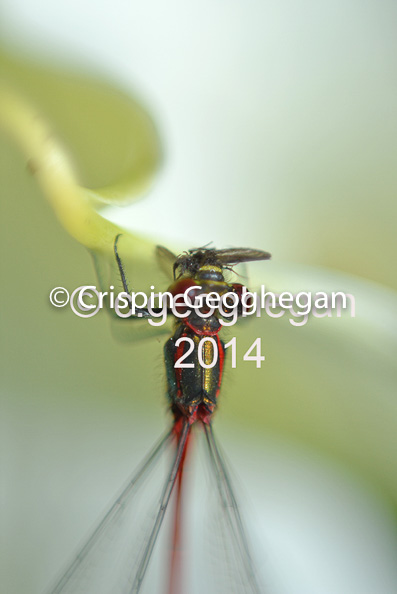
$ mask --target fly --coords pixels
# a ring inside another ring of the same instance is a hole
[[[141,591],[166,512],[173,492],[175,501],[168,594],[191,594],[181,586],[181,561],[179,552],[183,545],[181,541],[181,513],[185,466],[194,426],[201,426],[204,430],[211,468],[215,478],[222,508],[234,550],[244,576],[243,585],[237,593],[261,594],[261,588],[257,580],[244,528],[223,457],[216,442],[212,426],[212,418],[217,406],[222,380],[225,352],[225,345],[219,336],[222,326],[219,310],[207,311],[205,317],[185,303],[179,306],[179,311],[189,315],[175,318],[174,332],[164,346],[168,404],[173,418],[172,428],[158,443],[143,462],[130,482],[112,506],[57,584],[51,594],[99,594],[137,594]],[[114,525],[121,526],[123,515],[143,479],[155,466],[163,449],[174,442],[174,456],[160,498],[153,524],[134,564],[126,555],[127,577],[116,586],[106,582],[107,567],[99,567],[105,577],[91,582],[85,571]],[[244,287],[237,283],[227,283],[223,272],[242,262],[265,260],[270,258],[270,254],[264,251],[241,248],[219,250],[208,248],[194,249],[177,256],[164,247],[157,247],[157,255],[172,267],[174,279],[168,291],[175,297],[189,291],[190,298],[214,293],[220,297],[228,293],[235,295],[238,313],[242,313],[241,297]],[[130,293],[124,267],[118,251],[119,234],[114,241],[114,254],[125,293]],[[153,313],[148,309],[140,308],[134,312],[137,319],[150,318]],[[183,360],[185,365],[177,363]]]

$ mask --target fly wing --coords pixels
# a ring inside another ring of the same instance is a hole
[[[242,262],[257,261],[266,260],[271,258],[271,254],[265,251],[260,250],[256,250],[248,248],[233,248],[229,249],[217,250],[215,252],[217,258],[222,264],[227,265],[233,265]]]
[[[173,273],[175,261],[177,260],[177,256],[167,248],[163,246],[156,246],[156,258],[159,266],[165,275],[171,280],[173,280]]]
[[[158,501],[164,481],[162,472],[154,473],[155,469],[159,470],[159,463],[172,440],[171,432],[161,439],[141,465],[135,474],[104,516],[90,536],[49,593],[54,594],[128,594],[131,590],[131,584],[140,556],[145,548],[145,538],[149,534],[147,529],[142,530],[142,521],[150,527],[153,521],[153,513],[148,515],[148,509],[155,510],[159,505]],[[142,489],[145,483],[148,489]]]

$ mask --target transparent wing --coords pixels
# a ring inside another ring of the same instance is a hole
[[[213,480],[212,486],[218,493],[218,506],[213,504],[210,506],[211,516],[211,542],[209,546],[211,551],[212,579],[216,585],[216,593],[227,592],[231,594],[264,594],[264,590],[259,581],[252,557],[248,540],[227,469],[226,464],[216,443],[211,426],[205,426],[206,439]]]
[[[156,256],[158,264],[161,269],[167,277],[171,280],[174,278],[173,271],[174,264],[177,258],[177,256],[167,248],[163,246],[156,246]]]
[[[93,532],[51,589],[47,594],[165,594],[169,589],[171,549],[170,544],[173,517],[171,512],[167,514],[166,526],[160,531],[170,501],[190,427],[187,423],[179,439],[176,451],[171,446],[174,437],[171,432],[162,438],[143,462],[125,488],[117,498]],[[202,526],[207,522],[210,528],[205,538],[199,538],[197,533],[184,526],[183,555],[182,576],[187,594],[198,594],[202,592],[209,594],[260,594],[264,592],[258,582],[241,518],[225,465],[214,439],[211,430],[206,428],[207,448],[211,474],[209,504],[198,489],[185,493],[185,521],[194,515],[198,521],[197,526],[202,537]],[[164,454],[174,451],[172,463]]]
[[[161,493],[164,489],[164,473],[159,464],[170,447],[173,437],[172,432],[168,432],[158,443],[142,463],[123,491],[117,498],[86,542],[52,588],[48,592],[52,594],[127,594],[140,591],[132,588],[133,580],[139,570],[139,564],[147,554],[148,536],[153,531],[152,526],[157,517]]]
[[[217,259],[221,262],[225,264],[233,265],[242,262],[257,261],[262,260],[266,260],[271,258],[271,253],[260,250],[256,250],[249,248],[231,248],[227,249],[215,250]]]

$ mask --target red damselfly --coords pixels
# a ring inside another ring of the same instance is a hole
[[[171,497],[175,497],[174,516],[172,524],[170,575],[160,591],[170,594],[191,594],[195,588],[183,584],[181,551],[185,547],[182,538],[182,497],[184,489],[184,472],[194,428],[198,427],[204,430],[206,447],[228,533],[227,543],[233,550],[233,563],[239,575],[228,587],[227,592],[259,594],[261,590],[226,464],[214,436],[212,418],[217,406],[221,385],[226,346],[219,336],[222,325],[222,315],[229,313],[216,307],[212,310],[204,306],[200,311],[186,303],[179,302],[173,335],[167,341],[164,348],[168,401],[173,420],[172,428],[150,452],[122,493],[116,500],[51,592],[55,594],[136,594],[143,591],[147,579],[147,571]],[[270,254],[264,251],[241,248],[218,250],[205,247],[188,251],[177,257],[166,248],[157,247],[158,258],[168,262],[174,278],[168,292],[176,297],[188,291],[190,297],[233,294],[238,316],[242,313],[242,293],[245,288],[241,284],[226,282],[225,271],[242,262],[270,259]],[[141,546],[128,541],[135,538],[124,525],[140,486],[157,465],[161,454],[174,443],[174,453],[157,506],[157,510],[149,531]],[[122,260],[119,254],[117,236],[114,243],[114,254],[125,294],[130,292]],[[152,318],[154,310],[142,307],[135,309],[133,319]]]

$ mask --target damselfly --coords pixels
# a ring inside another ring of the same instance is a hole
[[[233,547],[239,579],[226,591],[240,593],[258,594],[262,591],[257,578],[248,543],[225,462],[214,437],[212,418],[216,409],[221,385],[226,346],[219,336],[222,326],[222,317],[231,313],[219,307],[208,308],[205,304],[201,309],[193,307],[193,297],[233,295],[237,316],[242,314],[242,295],[245,289],[242,284],[226,282],[224,272],[243,262],[270,259],[270,254],[263,251],[241,248],[220,250],[205,248],[194,249],[177,256],[164,247],[157,247],[157,255],[173,270],[173,281],[168,292],[176,298],[189,292],[190,302],[177,302],[174,332],[164,346],[168,401],[173,420],[172,428],[158,443],[143,462],[125,489],[112,506],[52,591],[52,594],[136,594],[142,591],[158,536],[172,495],[175,499],[169,577],[163,591],[172,594],[190,594],[194,589],[182,584],[180,551],[183,546],[181,539],[181,514],[185,464],[193,430],[197,426],[204,430],[211,467],[215,477],[220,502],[228,529],[228,545]],[[122,550],[119,556],[114,553],[116,547],[111,538],[112,534],[122,531],[123,518],[144,478],[154,468],[165,446],[174,444],[174,456],[164,484],[157,510],[149,533],[141,547],[134,547],[134,556],[129,543],[119,545]],[[125,294],[131,294],[118,248],[119,235],[114,241],[114,255]],[[135,309],[133,319],[151,318],[155,314],[153,309],[142,307]],[[109,556],[103,555],[103,561],[98,561],[98,551],[110,550]]]

